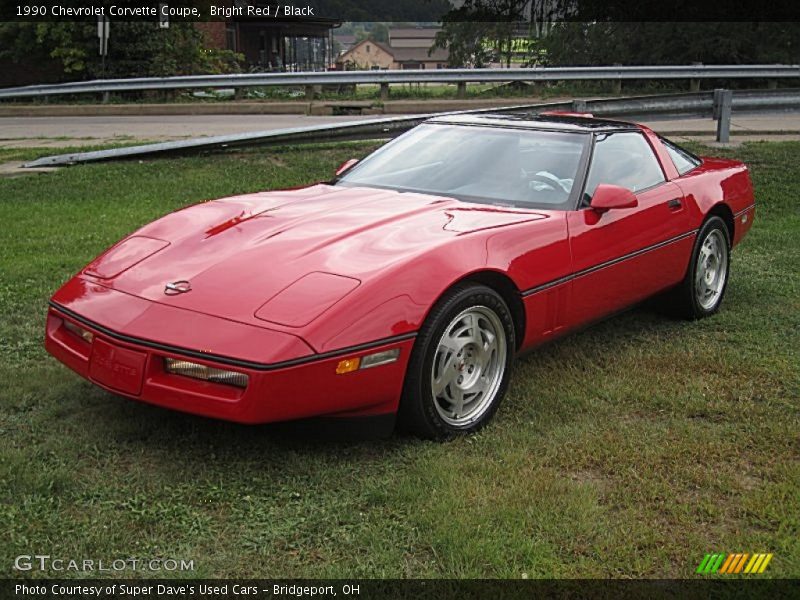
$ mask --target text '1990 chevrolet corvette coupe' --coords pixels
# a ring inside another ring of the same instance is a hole
[[[578,115],[480,115],[434,117],[359,161],[347,161],[332,181],[294,190],[261,192],[206,202],[174,212],[134,232],[89,264],[52,296],[47,322],[47,351],[85,378],[113,392],[172,409],[245,423],[273,422],[317,416],[398,418],[406,429],[424,437],[443,438],[480,428],[493,416],[507,388],[514,355],[660,293],[673,294],[672,305],[689,318],[707,317],[719,308],[728,282],[730,252],[754,222],[754,196],[746,166],[733,160],[699,158],[642,126]]]

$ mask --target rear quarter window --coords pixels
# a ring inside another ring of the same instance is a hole
[[[692,170],[701,164],[701,160],[686,150],[674,143],[666,139],[660,138],[671,158],[679,174],[682,175]]]

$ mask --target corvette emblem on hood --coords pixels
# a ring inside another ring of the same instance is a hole
[[[164,294],[169,295],[174,295],[186,293],[192,290],[191,285],[189,281],[185,280],[180,280],[173,282],[169,282],[165,285]]]

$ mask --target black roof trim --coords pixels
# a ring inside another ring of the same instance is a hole
[[[459,114],[441,116],[432,118],[427,122],[454,124],[496,126],[510,126],[523,128],[586,132],[635,131],[641,130],[639,126],[633,123],[608,119],[595,118],[566,115],[537,115],[532,113],[521,112],[517,113],[503,113]]]

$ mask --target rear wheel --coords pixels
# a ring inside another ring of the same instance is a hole
[[[705,222],[697,237],[689,267],[685,278],[677,291],[677,309],[682,316],[689,319],[696,319],[706,317],[718,311],[726,291],[729,274],[730,251],[731,247],[730,237],[727,227],[721,218],[713,216]]]
[[[509,309],[501,297],[489,287],[473,284],[464,284],[454,288],[437,303],[419,333],[408,368],[399,415],[401,425],[407,430],[422,437],[440,439],[478,430],[491,419],[507,389],[515,345],[513,321]]]

